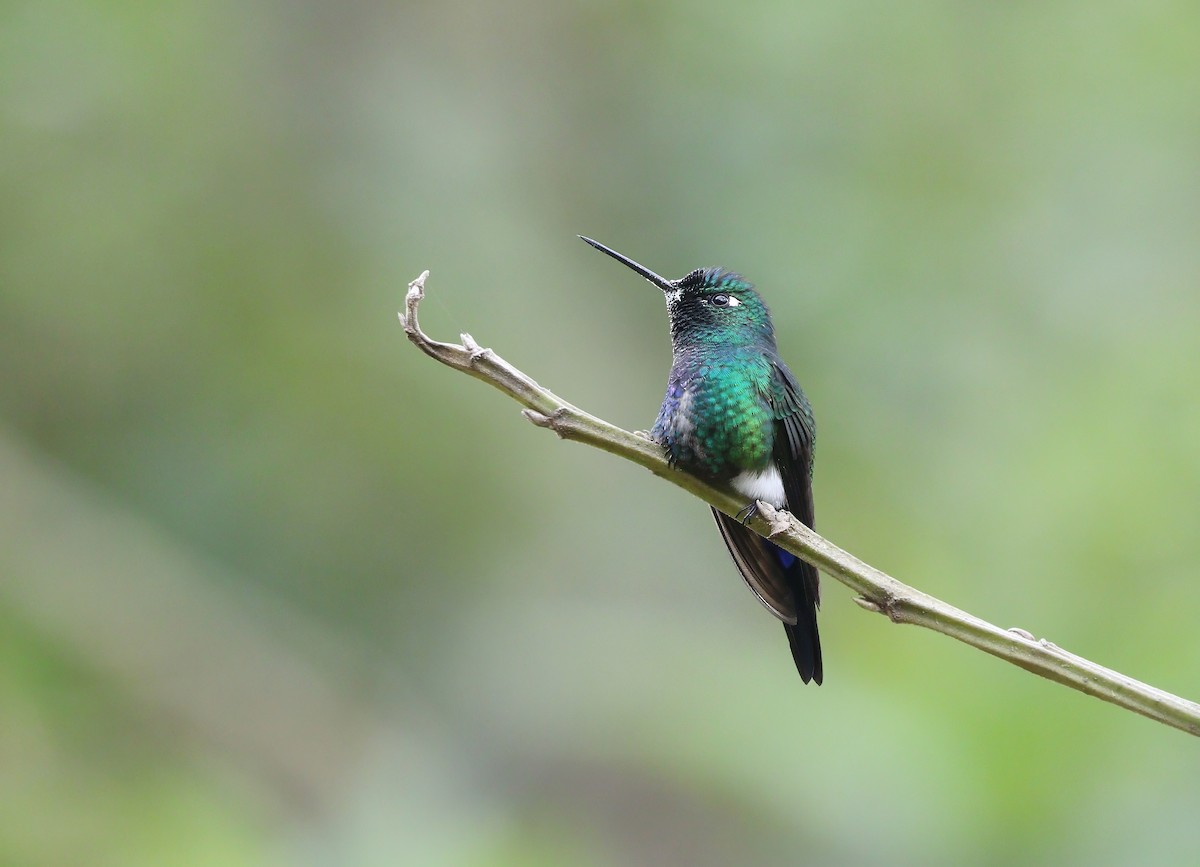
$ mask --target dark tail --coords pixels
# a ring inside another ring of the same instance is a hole
[[[822,684],[823,668],[817,621],[819,577],[815,568],[745,527],[740,522],[713,509],[714,515],[728,549],[744,580],[769,610],[783,621],[794,661],[803,681]]]
[[[820,685],[823,680],[823,666],[817,619],[817,610],[819,606],[818,589],[818,574],[816,568],[771,544],[779,554],[794,560],[788,571],[794,573],[793,586],[797,587],[796,625],[784,624],[794,662],[803,681],[807,683],[811,680]]]

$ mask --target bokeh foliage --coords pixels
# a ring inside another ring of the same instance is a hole
[[[818,411],[817,526],[835,542],[924,590],[1191,698],[1200,697],[1200,532],[1200,103],[1200,7],[1186,3],[245,3],[9,3],[0,13],[0,863],[25,864],[1184,864],[1200,848],[1200,754],[1193,739],[1051,685],[951,642],[866,615],[827,581],[822,619],[828,682],[802,689],[779,630],[740,584],[702,507],[636,469],[532,429],[504,399],[427,361],[405,344],[394,318],[406,281],[431,268],[424,323],[436,335],[467,330],[570,400],[625,427],[646,427],[656,410],[668,361],[665,316],[653,291],[573,238],[584,231],[670,276],[715,263],[744,271],[772,303],[781,345]]]

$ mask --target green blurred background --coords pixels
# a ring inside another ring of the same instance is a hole
[[[1200,7],[1193,3],[241,3],[92,4],[8,2],[0,13],[0,863],[18,865],[1192,864],[1200,847],[1200,751],[1189,737],[1043,681],[951,641],[866,614],[827,578],[822,619],[827,683],[801,687],[781,631],[740,582],[702,505],[637,468],[531,428],[507,399],[424,358],[406,343],[395,319],[408,280],[431,269],[422,323],[437,337],[468,331],[568,399],[627,428],[648,426],[658,408],[670,354],[660,296],[574,238],[588,233],[669,276],[716,263],[745,272],[772,304],[782,349],[817,407],[817,526],[834,541],[902,579],[1004,626],[1018,625],[1167,690],[1200,698],[1200,531]]]

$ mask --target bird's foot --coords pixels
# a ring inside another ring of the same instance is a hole
[[[646,430],[633,430],[633,435],[639,438],[646,440],[651,440],[651,435],[650,431]]]
[[[735,520],[738,520],[742,526],[746,526],[759,512],[758,502],[756,500],[751,502],[735,515]]]

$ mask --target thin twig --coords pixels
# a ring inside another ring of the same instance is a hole
[[[1200,737],[1200,704],[1179,697],[1082,658],[1020,628],[1002,629],[904,584],[832,544],[786,513],[759,501],[759,514],[749,526],[841,582],[860,595],[856,600],[865,609],[886,615],[892,622],[912,624],[940,632],[1046,678]],[[500,389],[525,407],[522,414],[536,425],[551,429],[562,438],[585,443],[637,463],[729,515],[735,516],[746,504],[732,490],[711,485],[691,475],[672,469],[658,445],[572,406],[463,333],[461,345],[433,341],[418,326],[418,308],[423,296],[427,270],[410,284],[400,320],[410,341],[432,358]]]

